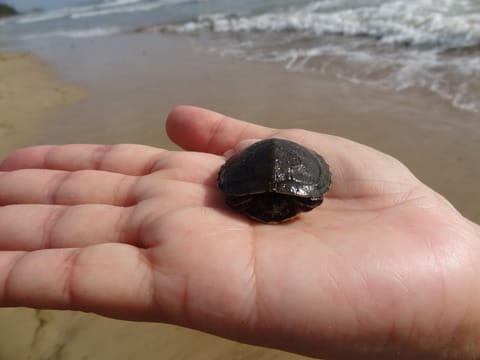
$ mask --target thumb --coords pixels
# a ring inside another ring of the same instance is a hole
[[[220,155],[233,148],[242,140],[254,138],[258,139],[268,137],[275,133],[277,130],[234,119],[222,114],[197,107],[187,106],[179,106],[172,110],[167,119],[166,128],[167,133],[172,141],[186,150],[195,151],[208,152]]]

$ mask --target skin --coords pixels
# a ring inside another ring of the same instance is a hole
[[[178,107],[168,116],[167,131],[171,139],[187,151],[170,151],[138,145],[82,145],[44,146],[21,149],[9,156],[0,167],[0,305],[89,311],[116,318],[174,323],[242,341],[330,359],[476,359],[480,357],[480,296],[478,283],[480,244],[479,226],[465,219],[441,196],[417,180],[405,166],[390,156],[342,138],[300,130],[276,130],[239,121],[207,110],[190,107]],[[226,206],[215,184],[216,175],[225,158],[221,155],[229,150],[234,152],[256,139],[280,137],[299,142],[323,155],[331,167],[333,185],[323,205],[293,221],[278,226],[257,223],[233,212]]]

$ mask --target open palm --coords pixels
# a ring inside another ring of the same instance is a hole
[[[169,115],[167,130],[172,140],[189,151],[174,152],[137,145],[98,146],[91,145],[44,146],[20,150],[5,160],[0,169],[0,304],[4,306],[24,306],[91,311],[122,319],[171,322],[247,342],[276,347],[311,355],[346,358],[350,356],[384,358],[395,356],[426,358],[443,353],[453,359],[455,352],[474,355],[474,333],[478,333],[479,319],[477,280],[480,249],[478,227],[464,219],[448,202],[420,182],[398,161],[372,149],[345,139],[299,130],[275,130],[241,122],[203,109],[180,107]],[[334,183],[323,205],[293,221],[279,225],[267,225],[254,222],[229,210],[216,186],[216,174],[225,160],[221,153],[241,145],[241,140],[280,137],[296,141],[321,153],[331,165]]]

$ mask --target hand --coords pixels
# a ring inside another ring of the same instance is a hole
[[[478,276],[480,269],[480,232],[478,226],[466,220],[443,198],[421,183],[397,160],[365,146],[341,138],[300,130],[275,130],[246,123],[198,108],[179,107],[170,114],[166,128],[172,140],[189,151],[169,151],[138,145],[97,146],[90,145],[42,146],[20,150],[6,159],[0,169],[0,305],[83,310],[123,319],[155,321],[174,323],[246,342],[275,347],[309,355],[341,359],[375,358],[424,359],[444,356],[449,359],[476,358],[480,352],[480,310]],[[322,206],[287,224],[267,225],[251,221],[227,208],[215,184],[217,171],[224,161],[223,152],[238,146],[243,139],[281,137],[302,143],[323,155],[330,164],[333,175],[333,186]]]

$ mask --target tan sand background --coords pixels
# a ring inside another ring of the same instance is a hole
[[[151,57],[151,42],[143,48],[139,41],[129,45],[128,69],[100,64],[104,54],[97,54],[99,79],[81,77],[88,65],[77,61],[75,70],[57,66],[53,70],[29,55],[0,55],[0,156],[20,146],[41,143],[96,142],[136,142],[172,148],[163,131],[165,116],[175,104],[186,103],[208,107],[250,121],[278,127],[298,127],[345,136],[381,149],[401,159],[425,182],[446,196],[463,214],[480,223],[480,195],[478,190],[480,142],[479,115],[456,110],[447,103],[423,91],[395,93],[343,84],[334,79],[307,74],[293,74],[268,65],[248,63],[194,50],[196,45],[184,40],[164,37],[158,47],[161,53]],[[2,309],[0,313],[0,360],[25,359],[301,359],[299,356],[235,343],[197,332],[166,325],[123,322],[83,313],[22,309]],[[93,46],[91,56],[102,47],[91,43],[80,46]],[[69,81],[69,85],[57,80],[58,76]],[[71,85],[71,81],[78,81],[80,85]],[[77,56],[73,48],[71,56]],[[114,48],[109,50],[115,56]]]

